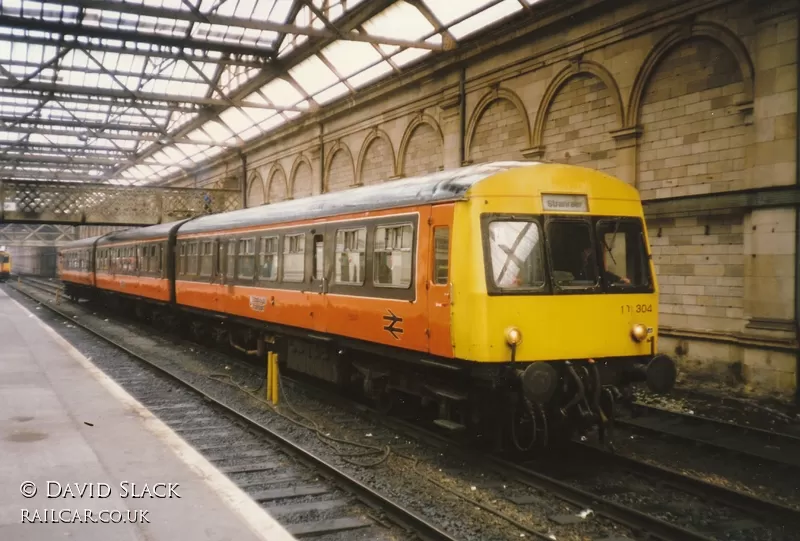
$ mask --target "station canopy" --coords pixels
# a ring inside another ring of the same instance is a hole
[[[301,117],[389,76],[402,76],[410,64],[459,46],[462,40],[523,11],[533,11],[534,0],[55,0],[0,0],[0,179],[61,181],[143,185],[171,179]]]

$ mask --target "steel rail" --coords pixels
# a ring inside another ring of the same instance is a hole
[[[422,539],[434,541],[459,541],[412,511],[398,504],[362,483],[348,474],[255,420],[210,396],[194,385],[186,381],[124,345],[117,343],[114,339],[109,337],[19,288],[12,284],[13,289],[50,310],[54,313],[68,320],[74,325],[99,338],[167,378],[185,387],[195,393],[226,414],[236,417],[250,427],[260,432],[275,442],[280,448],[303,461],[308,466],[316,469],[346,490],[354,495],[366,505],[383,510],[394,523],[417,535]]]
[[[783,446],[795,450],[800,449],[800,437],[780,432],[742,425],[708,417],[678,412],[643,404],[636,404],[635,408],[646,412],[646,415],[628,418],[617,418],[614,423],[621,427],[661,435],[679,440],[692,442],[699,445],[766,461],[793,468],[800,468],[800,459],[789,452],[783,453],[788,459],[782,458],[779,452],[771,453],[768,446]],[[699,434],[692,434],[694,428],[703,425],[710,429]],[[762,449],[746,445],[746,441],[753,441],[763,445]],[[648,418],[661,422],[662,426],[646,424]],[[673,420],[680,424],[669,424]],[[686,427],[682,433],[681,426]]]

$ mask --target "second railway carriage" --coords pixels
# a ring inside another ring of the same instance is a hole
[[[76,296],[80,294],[91,295],[95,285],[94,268],[94,245],[97,239],[96,237],[73,241],[62,246],[59,250],[57,260],[58,275],[65,285],[65,294]]]
[[[168,303],[174,300],[174,265],[170,254],[174,246],[176,232],[184,221],[180,221],[147,227],[113,232],[98,238],[95,244],[95,279],[97,288],[122,294],[135,298]]]
[[[365,393],[383,407],[412,398],[431,409],[437,424],[452,430],[468,428],[480,434],[503,426],[516,447],[527,449],[547,439],[554,428],[604,423],[616,398],[633,381],[646,379],[654,389],[667,390],[675,380],[675,363],[657,352],[657,288],[638,191],[618,179],[583,167],[527,162],[503,162],[473,166],[346,191],[190,219],[182,223],[144,228],[98,242],[97,248],[134,246],[161,244],[164,248],[162,275],[172,289],[168,297],[162,289],[159,301],[171,303],[198,336],[214,335],[249,351],[265,336],[281,351],[282,364],[293,370]],[[98,286],[130,296],[133,289],[99,281]]]

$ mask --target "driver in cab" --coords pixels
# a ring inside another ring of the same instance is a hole
[[[575,279],[582,280],[592,281],[595,275],[594,268],[592,264],[592,247],[589,245],[584,245],[581,254],[581,265],[580,269],[575,275]],[[608,270],[607,265],[607,250],[603,250],[603,267],[602,271],[604,280],[609,284],[619,284],[628,285],[631,283],[629,278],[625,277],[621,277]]]

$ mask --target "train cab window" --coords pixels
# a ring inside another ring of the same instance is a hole
[[[489,224],[486,232],[488,236],[489,262],[495,287],[505,290],[534,290],[543,288],[546,283],[542,232],[538,223],[534,221],[523,221],[494,221]]]
[[[335,282],[340,284],[363,285],[364,281],[366,253],[366,228],[362,228],[351,230],[337,230],[336,237],[335,260]]]
[[[549,222],[547,226],[548,245],[552,269],[553,281],[556,287],[564,289],[585,289],[597,286],[598,278],[595,245],[592,238],[592,230],[588,222],[582,221],[556,219]]]
[[[188,244],[187,253],[187,274],[192,275],[192,276],[197,275],[198,269],[198,242],[192,242]]]
[[[283,258],[282,280],[286,282],[302,282],[304,277],[305,249],[305,234],[297,234],[293,235],[287,235],[284,237]]]
[[[239,239],[238,256],[239,261],[238,274],[238,278],[250,279],[254,277],[255,263],[255,238]]]
[[[225,276],[228,278],[233,279],[235,275],[236,251],[236,241],[232,239],[227,241],[226,255],[226,259]]]
[[[200,246],[200,276],[209,277],[212,275],[213,265],[213,241],[203,241]]]
[[[413,255],[412,251],[413,239],[413,228],[411,224],[380,226],[376,228],[374,248],[373,271],[374,285],[381,287],[400,287],[407,288],[411,285]]]
[[[268,281],[273,281],[277,280],[278,270],[278,236],[266,237],[260,239],[259,262],[259,275],[260,279]]]
[[[434,259],[433,279],[434,283],[442,285],[448,283],[449,271],[449,227],[436,227],[434,230]]]
[[[640,221],[633,219],[621,219],[619,220],[599,220],[597,227],[597,231],[602,259],[600,260],[601,275],[604,283],[608,288],[625,290],[630,289],[649,288],[651,284],[649,266],[643,229]]]

